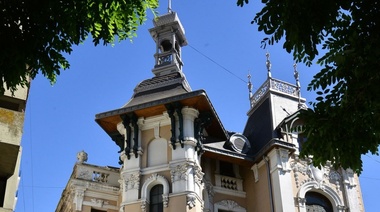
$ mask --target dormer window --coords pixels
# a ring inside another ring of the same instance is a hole
[[[249,151],[251,147],[249,142],[247,138],[243,135],[239,133],[235,133],[230,137],[229,142],[230,147],[235,151],[240,153],[244,153],[244,154],[248,152]]]

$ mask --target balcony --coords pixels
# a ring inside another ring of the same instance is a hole
[[[229,195],[241,197],[246,197],[246,193],[243,190],[243,180],[238,178],[231,177],[217,174],[215,174],[215,185],[214,190],[215,192]]]
[[[120,185],[118,181],[120,178],[119,169],[115,168],[106,167],[102,167],[86,164],[77,164],[75,170],[73,174],[73,178],[81,180],[84,180],[93,182],[108,185],[106,186],[119,187],[119,184]]]

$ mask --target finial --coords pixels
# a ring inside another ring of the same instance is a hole
[[[77,161],[78,159],[77,163],[81,163],[79,164],[86,162],[88,159],[88,154],[82,150],[82,151],[77,153]]]
[[[300,89],[299,74],[299,72],[297,70],[297,64],[296,63],[293,65],[294,69],[294,77],[296,81],[297,90],[298,89]]]
[[[168,0],[168,13],[172,13],[171,4],[171,0]]]
[[[270,57],[270,55],[267,51],[266,55],[267,59],[266,61],[266,65],[268,73],[268,78],[271,78],[271,63],[269,59]]]
[[[296,87],[297,91],[296,91],[297,93],[299,102],[298,103],[298,107],[299,109],[303,107],[303,105],[301,103],[301,90],[300,90],[301,88],[299,80],[299,72],[297,70],[297,65],[295,62],[293,66],[294,68],[294,77],[296,81]]]
[[[252,107],[251,100],[252,96],[253,98],[252,90],[251,75],[249,70],[247,77],[248,79],[248,85],[249,95],[249,99],[251,107]]]

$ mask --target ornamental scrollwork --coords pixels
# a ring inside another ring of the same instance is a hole
[[[245,208],[241,207],[239,204],[232,200],[224,200],[222,201],[217,203],[217,205],[219,205],[223,207],[228,210],[233,211],[245,211]]]
[[[194,194],[190,193],[191,194],[187,194],[187,204],[190,209],[194,208],[196,205],[196,196]]]
[[[200,186],[202,185],[202,181],[204,174],[202,171],[201,167],[197,166],[195,166],[194,169],[194,177],[195,183],[196,183]]]
[[[134,172],[136,173],[124,173],[123,175],[125,186],[125,191],[132,189],[139,189],[140,183],[140,173],[138,172]]]
[[[184,163],[185,164],[178,165],[173,168],[170,172],[171,172],[171,179],[172,183],[178,181],[183,180],[187,181],[188,177],[188,164]]]

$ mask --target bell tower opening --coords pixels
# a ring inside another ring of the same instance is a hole
[[[168,40],[164,40],[161,42],[160,49],[162,53],[170,51],[172,48],[172,43]]]

